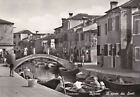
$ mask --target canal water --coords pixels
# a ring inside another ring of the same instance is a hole
[[[18,68],[19,70],[19,68],[22,69],[26,67],[28,67],[34,75],[35,77],[41,80],[45,81],[49,81],[51,79],[55,78],[55,72],[53,72],[49,69],[45,67],[47,66],[44,65],[42,65],[36,66],[32,64],[34,63],[29,63],[27,62],[25,63],[21,66]],[[122,94],[119,95],[118,93],[113,93],[109,91],[110,92],[105,93],[105,95],[101,96],[97,96],[100,97],[140,97],[140,95],[135,95],[134,93],[130,93],[126,95],[122,93]]]

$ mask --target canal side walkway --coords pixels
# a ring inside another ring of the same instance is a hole
[[[20,76],[16,73],[14,73],[14,77],[10,77],[9,74],[9,68],[4,66],[3,64],[0,64],[0,97],[68,97],[68,96],[58,92],[54,90],[48,88],[44,86],[37,84],[36,83],[34,87],[28,87],[28,83],[27,80],[26,80]]]

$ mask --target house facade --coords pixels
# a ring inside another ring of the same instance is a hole
[[[16,58],[20,58],[20,57],[24,56],[24,49],[27,48],[28,48],[29,41],[32,39],[33,33],[31,31],[27,30],[24,30],[14,33],[13,38],[13,42],[15,46],[14,47],[14,53],[16,54]]]
[[[137,8],[138,10],[138,5],[140,2],[139,0],[131,0],[119,6],[117,6],[118,2],[114,1],[110,2],[111,8],[110,6],[110,10],[106,12],[106,15],[97,19],[98,31],[98,36],[97,41],[98,39],[97,46],[98,64],[101,67],[106,68],[123,69],[127,69],[131,70],[138,71],[137,68],[136,63],[138,66],[137,62],[140,62],[136,59],[135,58],[137,54],[139,46],[138,41],[138,35],[139,34],[134,34],[134,30],[137,33],[139,32],[137,27],[138,25],[137,19],[139,18],[134,14],[134,13]],[[137,26],[135,26],[136,24]],[[140,72],[140,69],[139,70]]]
[[[13,32],[14,26],[13,28],[14,23],[4,20],[0,19],[0,62],[2,62],[2,58],[4,55],[4,54],[6,51],[10,53],[11,54],[13,54],[13,46],[14,48],[13,39]]]
[[[133,49],[133,55],[132,53],[133,57],[133,65],[132,66],[133,70],[138,71],[140,71],[140,41],[139,43],[140,39],[140,7],[136,7],[135,9],[133,9],[132,13],[133,11],[132,18],[132,41],[133,47],[132,51]],[[138,1],[132,5],[130,6],[138,6],[138,5],[140,2],[140,1]]]
[[[95,34],[97,30],[97,26],[96,24],[95,26],[95,21],[93,24],[94,19],[100,16],[94,15],[90,15],[81,13],[74,16],[71,15],[71,12],[69,18],[65,19],[63,17],[62,22],[62,26],[55,29],[55,33],[56,43],[56,49],[57,49],[61,50],[59,51],[65,54],[68,59],[72,56],[74,56],[75,61],[80,61],[81,63],[81,56],[84,55],[85,57],[85,61],[91,61],[91,59],[93,56],[94,55],[90,53],[94,53],[97,54],[89,49],[91,49],[91,42],[95,37],[96,36]],[[96,28],[96,31],[93,30],[95,30]],[[94,62],[96,63],[95,60]],[[95,59],[97,59],[96,57]],[[92,60],[93,62],[93,59]]]

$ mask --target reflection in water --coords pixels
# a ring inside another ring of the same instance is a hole
[[[49,70],[48,68],[48,70],[44,67],[46,66],[38,66],[40,67],[36,68],[35,76],[39,79],[42,80],[46,80],[47,81],[51,79],[55,78],[55,74],[52,74]]]

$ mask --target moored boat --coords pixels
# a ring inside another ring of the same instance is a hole
[[[68,83],[69,84],[65,84],[65,89],[64,87],[60,87],[64,90],[61,92],[64,93],[66,92],[66,94],[71,96],[74,97],[98,97],[99,95],[99,97],[104,94],[107,90],[105,89],[101,89],[94,91],[91,87],[87,86],[84,86],[83,89],[85,91],[80,91],[74,88],[73,87],[72,85]],[[86,84],[85,83],[85,85],[86,85]]]
[[[61,76],[64,76],[64,79],[65,81],[74,82],[76,81],[76,75],[79,71],[79,69],[77,68],[70,70],[66,69],[62,67],[59,68],[59,69]]]
[[[134,80],[128,80],[130,81],[124,80],[124,83],[122,83],[118,81],[113,79],[108,79],[110,78],[106,79],[108,78],[104,79],[104,82],[107,88],[109,88],[112,92],[116,92],[121,93],[122,92],[126,93],[131,92],[139,92],[140,90],[140,83],[136,83],[132,81]]]
[[[60,82],[60,80],[58,79],[52,79],[48,81],[43,81],[39,80],[38,83],[47,87],[52,88],[50,89],[55,89]]]

